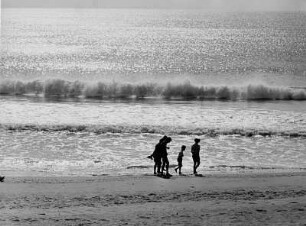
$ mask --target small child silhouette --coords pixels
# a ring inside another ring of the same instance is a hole
[[[185,151],[186,147],[187,146],[183,145],[181,147],[181,151],[179,153],[177,158],[178,164],[178,165],[175,169],[176,174],[178,169],[179,171],[180,176],[182,174],[181,172],[182,164],[183,156],[184,156],[183,152]]]

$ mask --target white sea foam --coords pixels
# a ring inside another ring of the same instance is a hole
[[[81,132],[92,132],[97,134],[112,133],[123,133],[140,134],[144,133],[159,134],[204,135],[214,136],[219,135],[239,135],[248,137],[252,137],[257,135],[270,136],[305,137],[306,131],[306,119],[305,110],[306,106],[297,101],[283,101],[279,102],[271,101],[197,101],[139,100],[82,100],[78,101],[69,99],[64,101],[60,99],[44,99],[32,97],[2,97],[0,100],[1,107],[0,114],[0,127],[7,131],[41,131],[52,132],[56,131]]]
[[[42,132],[25,131],[14,133],[4,133],[0,130],[1,154],[1,172],[7,175],[50,175],[71,176],[116,174],[141,174],[148,173],[153,174],[153,166],[154,162],[145,157],[152,153],[155,145],[162,135],[157,134],[94,134],[90,133]],[[295,138],[289,139],[282,137],[261,137],[219,136],[215,137],[199,136],[201,140],[200,145],[201,166],[198,170],[202,173],[233,173],[238,172],[271,170],[278,171],[282,170],[297,171],[306,169],[305,156],[306,139]],[[183,173],[192,173],[192,160],[190,150],[194,136],[182,135],[172,135],[172,141],[169,145],[168,156],[171,165],[170,172],[174,174],[172,167],[177,164],[177,156],[182,144],[187,146],[183,160]]]
[[[218,128],[214,127],[206,128],[191,128],[175,127],[150,125],[146,126],[126,125],[80,125],[48,125],[26,124],[0,124],[0,128],[4,131],[17,132],[26,131],[51,133],[56,132],[82,133],[105,134],[155,134],[185,135],[204,136],[204,135],[212,137],[226,135],[231,136],[235,135],[247,137],[265,137],[278,136],[292,138],[300,137],[302,138],[306,138],[306,130],[300,130],[296,131],[273,129],[242,128],[238,126],[235,128]]]
[[[305,168],[306,105],[301,101],[306,100],[305,89],[305,36],[304,27],[305,15],[300,13],[204,13],[199,11],[159,10],[97,10],[81,13],[68,9],[43,10],[29,9],[5,9],[3,13],[0,73],[0,152],[1,173],[11,171],[17,174],[70,175],[99,175],[107,173],[152,173],[152,162],[146,158],[162,135],[167,134],[173,137],[169,154],[170,163],[174,165],[180,145],[187,144],[189,151],[194,137],[201,137],[201,172],[254,169],[296,169]],[[191,152],[185,152],[183,172],[190,172],[192,168]]]

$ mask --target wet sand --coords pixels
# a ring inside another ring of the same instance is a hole
[[[4,183],[0,183],[0,225],[306,225],[306,172],[293,173],[238,174],[234,175],[206,175],[202,177],[195,177],[191,175],[183,176],[174,176],[170,179],[164,179],[150,175],[134,176],[103,176],[81,177],[8,177]]]

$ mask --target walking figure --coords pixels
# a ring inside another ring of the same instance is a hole
[[[148,158],[153,159],[154,159],[154,175],[160,175],[161,173],[161,167],[162,151],[162,146],[163,142],[167,139],[167,136],[164,136],[164,137],[160,139],[158,144],[156,144],[154,151]]]
[[[183,167],[182,162],[184,154],[183,152],[185,151],[186,147],[187,146],[183,145],[181,146],[181,150],[178,155],[177,159],[178,165],[175,169],[176,174],[178,169],[179,171],[180,176],[182,174],[181,171],[182,165]]]
[[[172,141],[172,138],[171,137],[167,137],[161,144],[161,148],[162,164],[162,168],[161,173],[163,174],[164,169],[166,171],[165,176],[169,177],[173,175],[169,174],[169,163],[167,149],[168,149],[170,148],[166,145]]]
[[[200,139],[197,138],[193,140],[196,142],[192,145],[191,150],[193,160],[194,164],[193,169],[193,174],[197,175],[197,171],[196,171],[200,164],[200,154],[199,156],[200,148],[200,144],[199,146]]]

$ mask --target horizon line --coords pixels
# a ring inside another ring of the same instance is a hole
[[[1,6],[1,9],[157,9],[176,10],[174,9],[181,10],[192,10],[207,11],[236,12],[234,11],[241,12],[306,12],[306,10],[304,9],[285,9],[287,10],[274,9],[232,9],[208,8],[202,8],[204,7],[199,8],[195,7],[150,7],[136,6],[132,7],[118,6],[93,7],[89,6],[84,7],[72,6],[63,6],[59,7],[55,6],[48,7],[44,6],[13,6],[5,7]]]

